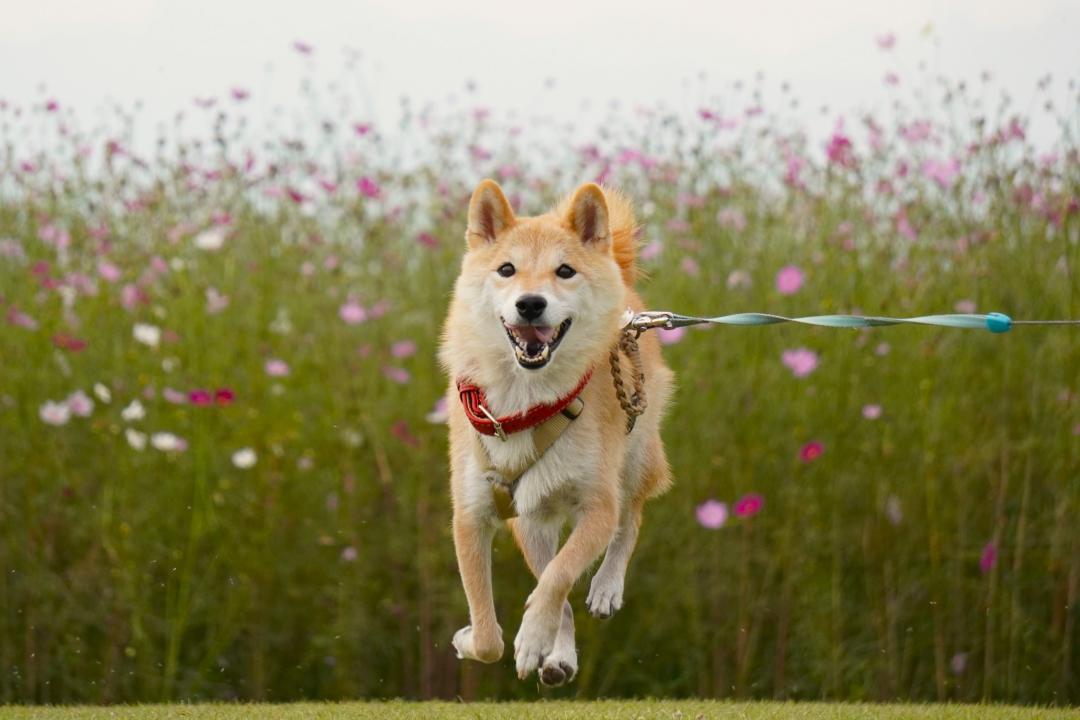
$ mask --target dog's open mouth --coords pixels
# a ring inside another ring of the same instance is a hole
[[[559,344],[571,325],[571,319],[568,318],[557,327],[528,325],[512,325],[503,321],[504,327],[515,353],[516,359],[521,366],[530,369],[539,369],[548,363],[552,353]]]

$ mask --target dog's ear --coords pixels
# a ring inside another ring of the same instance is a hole
[[[610,242],[608,209],[605,197],[601,188],[596,183],[588,183],[580,187],[573,195],[566,220],[571,229],[580,237],[583,243],[599,248],[605,248]]]
[[[477,186],[470,201],[466,239],[470,247],[476,247],[495,241],[498,235],[514,224],[515,218],[511,207],[499,185],[491,179],[485,179]]]

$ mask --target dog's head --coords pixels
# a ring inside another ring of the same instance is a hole
[[[470,203],[466,236],[468,248],[456,293],[473,331],[488,353],[501,353],[522,369],[534,372],[556,364],[556,354],[591,360],[610,343],[619,315],[625,308],[625,286],[613,253],[608,207],[603,190],[595,184],[583,185],[555,212],[535,217],[516,218],[499,185],[487,179],[475,189]]]

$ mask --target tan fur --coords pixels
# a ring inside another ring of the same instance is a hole
[[[539,668],[543,682],[554,685],[570,679],[577,668],[572,614],[565,600],[576,579],[607,550],[606,558],[594,577],[588,603],[594,614],[606,616],[621,606],[623,577],[632,552],[644,502],[670,487],[671,477],[659,432],[659,419],[671,393],[672,372],[664,365],[657,339],[650,333],[639,339],[649,406],[630,435],[625,432],[626,416],[614,393],[607,355],[618,339],[621,317],[626,308],[644,309],[634,289],[636,228],[630,202],[611,190],[585,184],[546,215],[516,218],[498,185],[487,179],[476,188],[470,205],[466,252],[444,329],[440,357],[449,377],[451,487],[455,544],[472,622],[453,638],[460,656],[493,663],[503,652],[502,632],[496,620],[491,588],[490,545],[498,522],[487,481],[479,473],[491,461],[508,465],[536,454],[529,430],[511,436],[507,442],[480,436],[468,422],[458,400],[454,382],[467,377],[485,390],[492,413],[506,416],[566,395],[591,367],[593,375],[582,394],[585,412],[521,479],[514,498],[520,515],[512,524],[514,535],[537,579],[515,641],[515,660],[521,678]],[[528,370],[517,364],[501,321],[514,311],[514,298],[534,293],[547,297],[553,326],[567,316],[573,323],[545,368]],[[566,518],[575,524],[563,548],[557,548],[558,529]],[[555,277],[555,269],[565,262],[578,272],[570,280]],[[517,271],[503,279],[495,270],[508,261]]]

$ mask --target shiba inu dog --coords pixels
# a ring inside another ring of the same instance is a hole
[[[567,597],[578,577],[607,550],[585,601],[593,616],[607,617],[622,607],[625,572],[636,542],[645,500],[666,491],[672,480],[658,428],[674,377],[662,361],[658,341],[650,334],[640,337],[640,357],[647,407],[628,433],[627,413],[615,389],[614,375],[631,380],[626,358],[613,374],[608,361],[620,338],[626,310],[644,309],[635,289],[635,223],[630,203],[616,192],[586,183],[546,215],[517,218],[498,184],[486,179],[473,192],[468,213],[467,247],[443,332],[439,358],[450,376],[449,413],[453,529],[458,565],[468,602],[470,622],[452,638],[459,657],[490,663],[500,660],[505,646],[492,599],[491,548],[494,533],[506,517],[516,540],[538,584],[528,598],[514,647],[517,674],[523,679],[536,669],[545,685],[559,685],[572,679],[577,670],[574,619]],[[574,526],[560,549],[560,530],[568,520]]]

